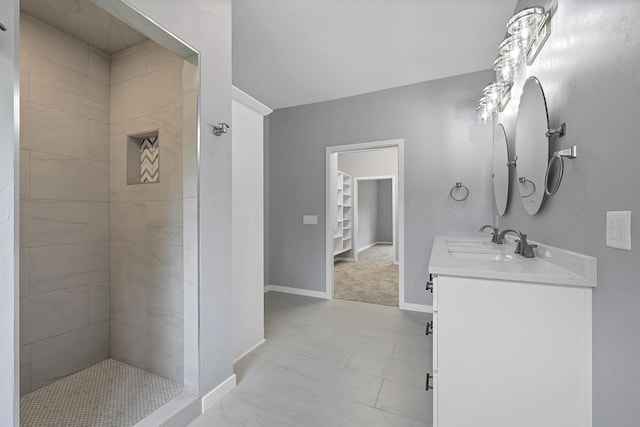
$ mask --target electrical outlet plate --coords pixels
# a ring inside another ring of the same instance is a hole
[[[313,225],[317,224],[317,215],[303,215],[303,224],[309,225]]]
[[[607,212],[606,245],[610,247],[627,250],[631,250],[631,211],[612,211]]]

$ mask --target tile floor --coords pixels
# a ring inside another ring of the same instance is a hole
[[[432,423],[432,393],[424,390],[425,374],[431,370],[431,340],[425,336],[425,325],[432,315],[402,311],[397,308],[342,300],[324,300],[270,292],[265,295],[265,331],[267,342],[235,365],[238,387],[216,405],[189,425],[193,427],[231,427],[250,426],[273,427],[325,427],[329,426],[370,427],[425,427]]]

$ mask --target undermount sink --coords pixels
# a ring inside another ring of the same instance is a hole
[[[474,247],[481,247],[486,246],[492,244],[488,239],[450,239],[445,241],[448,246],[453,245],[457,246]]]
[[[488,252],[458,251],[449,249],[448,252],[450,257],[458,258],[471,259],[487,260],[504,261],[508,261],[512,259],[514,255],[506,255],[501,252]]]

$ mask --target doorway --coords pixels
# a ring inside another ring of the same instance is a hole
[[[403,171],[403,140],[392,140],[331,147],[327,147],[326,250],[326,297],[393,306],[402,308],[404,304],[403,221],[404,180]]]

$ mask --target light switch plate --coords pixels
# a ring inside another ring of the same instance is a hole
[[[309,225],[313,225],[317,224],[317,215],[304,215],[303,218],[303,224]]]
[[[631,250],[631,211],[612,211],[607,212],[606,245],[610,247],[627,250]]]

